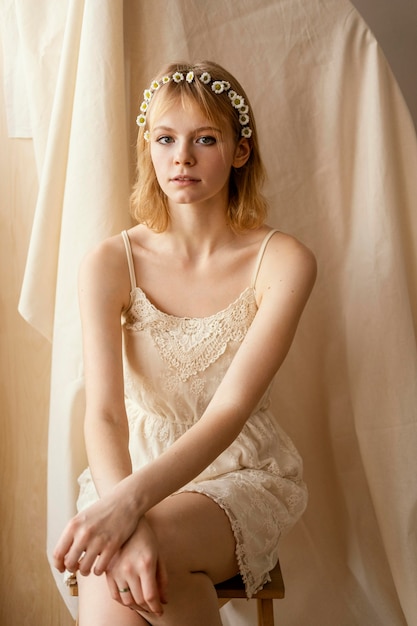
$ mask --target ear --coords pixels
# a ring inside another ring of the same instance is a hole
[[[232,165],[236,168],[239,168],[245,165],[249,158],[251,152],[251,148],[249,142],[247,138],[241,138],[236,146],[235,153]]]

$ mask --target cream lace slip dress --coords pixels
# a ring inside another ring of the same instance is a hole
[[[254,286],[266,245],[274,231],[269,231],[260,248],[251,285],[224,310],[205,318],[181,318],[159,311],[136,284],[130,243],[126,232],[122,233],[126,248],[132,289],[130,306],[123,315],[125,400],[130,430],[130,452],[134,471],[158,456],[198,420],[206,408],[230,364],[257,312]],[[202,493],[214,500],[228,515],[236,540],[236,554],[248,598],[269,580],[269,573],[278,559],[278,538],[292,527],[304,511],[307,500],[307,491],[302,479],[302,462],[292,442],[276,422],[269,410],[269,389],[236,439],[205,471],[180,490]],[[98,499],[88,468],[80,477],[79,510]]]

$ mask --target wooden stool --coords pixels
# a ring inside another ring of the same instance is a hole
[[[257,600],[258,622],[258,626],[274,626],[273,603],[273,599],[282,599],[285,595],[285,588],[280,567],[279,560],[277,564],[270,574],[272,580],[252,597]],[[233,599],[246,599],[245,588],[241,576],[238,575],[215,586],[218,598],[226,601]],[[67,580],[70,595],[77,596],[78,592],[77,580],[75,575],[71,575]]]
[[[280,567],[279,560],[277,564],[270,573],[271,581],[255,594],[252,598],[257,600],[258,620],[258,626],[274,626],[273,603],[273,599],[282,599],[285,595],[285,588]],[[239,574],[235,577],[216,585],[216,591],[219,599],[233,599],[246,598],[245,587]]]

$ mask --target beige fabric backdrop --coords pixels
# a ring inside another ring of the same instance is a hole
[[[35,16],[30,1],[14,2],[28,81],[29,105],[40,186],[19,311],[40,332],[53,341],[49,440],[48,545],[50,550],[73,507],[76,490],[75,477],[84,462],[81,429],[83,397],[76,281],[78,261],[94,242],[127,226],[128,162],[133,163],[134,121],[141,93],[160,64],[173,59],[211,58],[227,66],[244,83],[255,109],[269,177],[267,191],[271,204],[270,223],[299,237],[314,249],[319,261],[319,279],[290,354],[277,379],[273,398],[277,416],[296,442],[305,459],[305,475],[310,488],[310,505],[303,519],[282,543],[281,556],[288,597],[275,605],[281,623],[318,626],[417,625],[415,520],[416,486],[416,354],[414,321],[416,312],[416,218],[413,211],[417,196],[413,173],[417,163],[416,139],[410,117],[376,42],[352,6],[346,0],[311,0],[307,3],[288,0],[195,1],[73,0],[55,10],[50,0],[38,2]],[[254,624],[254,603],[236,602],[222,610],[225,626]],[[40,50],[46,61],[39,66]]]

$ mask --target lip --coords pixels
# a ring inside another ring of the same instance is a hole
[[[195,178],[191,176],[183,175],[179,175],[174,177],[171,179],[171,182],[181,185],[185,185],[192,184],[200,182],[199,179]]]

